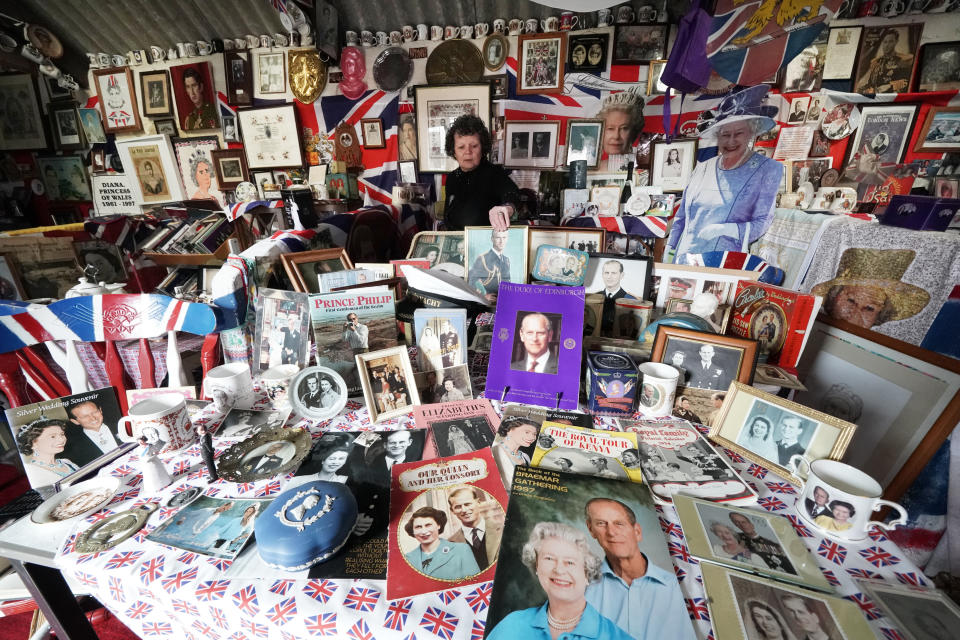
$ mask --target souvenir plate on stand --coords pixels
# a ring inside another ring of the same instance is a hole
[[[217,469],[221,478],[231,482],[251,482],[283,474],[296,468],[310,450],[312,442],[309,432],[302,428],[288,428],[278,427],[259,431],[255,435],[231,446],[217,460]]]
[[[40,524],[54,523],[84,516],[94,512],[106,505],[113,497],[119,485],[119,479],[111,477],[97,477],[92,479],[70,486],[46,500],[32,512],[30,519],[34,522]]]
[[[652,202],[650,195],[642,192],[634,192],[625,204],[624,209],[624,214],[635,216],[643,216],[650,209]]]
[[[335,416],[344,408],[348,395],[348,387],[343,378],[335,371],[329,368],[321,366],[311,366],[299,372],[291,381],[289,386],[288,395],[292,406],[298,415],[315,420],[324,420]]]
[[[838,193],[830,209],[832,213],[843,214],[852,212],[857,202],[857,191],[849,186],[837,189]]]
[[[438,45],[430,54],[426,64],[426,77],[429,85],[442,84],[475,83],[481,81],[485,68],[480,51],[468,40],[447,40]]]
[[[840,140],[849,136],[859,127],[861,120],[861,114],[859,108],[852,103],[843,103],[834,107],[828,111],[821,121],[821,128],[825,137],[831,140]]]
[[[101,552],[114,547],[135,534],[143,528],[149,517],[159,506],[155,503],[149,503],[117,513],[95,523],[77,536],[74,550],[78,553],[92,553]]]
[[[238,202],[251,202],[257,200],[259,196],[256,185],[250,182],[242,182],[235,188],[235,195]]]
[[[397,92],[409,82],[413,74],[413,63],[405,49],[394,46],[386,49],[378,55],[373,64],[373,77],[378,87],[385,92]]]

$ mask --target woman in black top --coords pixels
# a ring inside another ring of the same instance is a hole
[[[487,159],[492,143],[490,133],[480,118],[472,115],[464,115],[457,118],[447,133],[445,150],[447,155],[457,160],[459,168],[449,174],[446,183],[445,219],[447,228],[454,231],[462,230],[466,226],[481,226],[490,225],[506,228],[513,213],[519,194],[517,186],[507,175],[502,167],[491,163]]]

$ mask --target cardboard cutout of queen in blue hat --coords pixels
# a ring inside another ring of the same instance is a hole
[[[704,253],[710,251],[747,251],[748,245],[766,232],[773,220],[775,198],[781,181],[783,168],[781,164],[753,151],[751,145],[758,135],[773,128],[778,107],[762,103],[768,90],[767,85],[758,85],[728,96],[718,105],[715,117],[699,124],[700,137],[706,145],[717,143],[718,156],[697,164],[686,188],[668,240],[668,248],[675,251],[674,260],[687,253]]]

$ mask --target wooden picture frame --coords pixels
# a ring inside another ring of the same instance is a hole
[[[754,388],[745,383],[734,381],[728,389],[723,404],[714,420],[709,433],[710,439],[794,482],[799,479],[788,466],[791,455],[802,455],[811,461],[824,458],[834,460],[842,459],[858,425]],[[789,447],[783,447],[779,441],[782,435],[781,421],[790,419],[800,427],[797,438]],[[769,449],[764,455],[758,449],[758,445],[750,444],[758,426],[763,426],[764,422],[768,430],[760,437],[761,443]],[[778,459],[770,459],[775,453]]]
[[[97,91],[101,112],[103,129],[107,133],[129,133],[141,131],[142,127],[132,71],[129,67],[119,68],[99,69],[93,70],[93,78]]]
[[[234,190],[240,183],[249,181],[249,172],[246,162],[246,157],[243,149],[219,149],[211,151],[211,155],[216,172],[217,182],[221,191]]]
[[[226,82],[227,94],[229,104],[240,106],[250,106],[253,102],[253,77],[250,53],[238,51],[225,52],[224,67],[224,74]]]
[[[670,142],[662,141],[654,142],[650,154],[650,183],[660,186],[667,192],[682,192],[689,181],[696,163],[698,140],[694,138],[688,139],[676,139]],[[674,168],[672,164],[667,163],[672,160],[672,151],[676,151],[678,167]]]
[[[147,71],[138,73],[141,97],[141,104],[143,115],[152,118],[174,115],[169,73],[165,68],[157,70]]]
[[[913,85],[913,92],[934,91],[954,91],[960,89],[960,62],[955,54],[960,48],[960,40],[949,42],[930,42],[922,45],[918,57],[917,67],[914,74]],[[933,73],[927,73],[933,65],[935,58],[942,66]]]
[[[5,253],[0,253],[0,298],[11,300],[25,300],[26,296],[21,278],[19,269],[16,258],[13,254]]]
[[[697,294],[709,289],[711,293],[716,294],[721,304],[734,304],[736,284],[739,280],[756,281],[760,278],[760,272],[688,265],[660,263],[655,263],[653,276],[660,279],[660,285],[656,295],[655,306],[659,308],[665,308],[666,302],[670,298],[691,299]],[[673,286],[676,279],[677,286]]]
[[[481,50],[482,57],[485,68],[490,71],[498,71],[505,63],[510,51],[509,41],[505,35],[497,33],[493,33],[485,38]]]
[[[960,134],[954,133],[947,135],[934,130],[933,135],[938,137],[931,138],[931,131],[934,127],[935,121],[939,118],[945,124],[950,124],[956,127],[960,126],[960,107],[947,107],[931,106],[928,111],[920,134],[917,138],[913,151],[919,153],[957,153],[960,149]],[[942,114],[953,114],[942,117]],[[938,128],[942,125],[938,124]]]
[[[551,32],[542,34],[524,34],[519,36],[517,57],[518,63],[516,90],[517,95],[542,94],[562,94],[565,68],[567,36],[566,32]]]
[[[896,164],[902,159],[910,140],[913,125],[918,108],[917,104],[901,103],[866,105],[860,107],[861,115],[860,123],[850,140],[847,163],[851,162],[857,153],[861,152],[865,140],[877,156],[877,161],[882,164]],[[883,120],[875,125],[871,121],[874,116],[882,116]],[[900,117],[900,122],[893,123],[890,117]]]
[[[897,501],[914,482],[922,470],[949,436],[960,419],[960,361],[843,321],[821,316],[811,330],[798,370],[807,390],[795,393],[796,400],[858,423],[863,432],[845,460],[874,477],[884,488],[884,499]],[[845,375],[855,370],[862,379],[851,380]]]
[[[478,116],[489,128],[491,111],[490,107],[492,86],[487,82],[480,83],[434,86],[425,86],[419,85],[414,87],[418,153],[417,158],[419,172],[448,172],[457,168],[458,164],[454,159],[447,156],[445,149],[446,134],[456,117],[468,113]]]
[[[305,293],[316,294],[320,292],[316,267],[306,271],[303,265],[313,265],[319,263],[323,263],[325,267],[324,271],[339,271],[353,269],[354,265],[343,248],[333,248],[284,254],[280,256],[284,269],[295,291]]]
[[[48,106],[50,125],[56,147],[64,151],[82,149],[88,146],[84,131],[79,118],[79,114],[75,104],[72,100],[63,102],[51,102]]]
[[[372,352],[357,354],[355,358],[365,402],[369,412],[371,422],[377,423],[411,413],[414,407],[421,404],[406,346],[398,346]],[[405,383],[406,397],[403,397],[403,405],[389,409],[380,397],[385,393],[391,393],[395,406],[399,399],[396,395],[401,392],[389,390],[385,392],[376,387],[373,375],[389,367],[398,367]]]
[[[603,128],[603,119],[570,119],[567,123],[566,138],[566,155],[565,164],[578,160],[586,160],[588,169],[594,169],[598,168],[601,151]]]
[[[158,119],[154,120],[155,133],[158,135],[168,135],[172,138],[178,136],[178,131],[176,119],[172,118],[167,118],[165,119]]]
[[[657,328],[651,352],[650,361],[671,364],[675,351],[682,351],[687,355],[682,366],[681,377],[678,386],[683,387],[721,391],[726,390],[731,382],[752,383],[759,351],[759,343],[752,339],[717,334],[661,324]],[[705,370],[696,370],[703,352],[696,353],[705,346],[713,346],[716,360]],[[732,365],[737,369],[732,372],[728,370]]]
[[[557,165],[557,151],[561,122],[557,120],[547,120],[513,121],[507,120],[504,127],[506,143],[504,162],[504,168],[525,168],[552,169]]]
[[[5,123],[12,124],[10,110],[12,104],[17,104],[22,115],[19,127],[7,126],[0,127],[0,150],[46,149],[47,145],[42,114],[35,81],[30,74],[14,74],[0,76],[0,103],[5,104]]]
[[[600,33],[582,34],[578,33],[568,35],[568,59],[570,72],[587,72],[594,73],[606,71],[608,66],[607,62],[609,46],[610,33]]]
[[[254,63],[256,82],[254,89],[254,97],[265,96],[281,96],[287,93],[286,54],[282,51],[263,51],[255,54]],[[279,76],[270,72],[276,69],[278,59],[280,72]]]
[[[667,56],[667,48],[670,26],[666,24],[644,24],[642,25],[619,25],[615,28],[612,64],[617,65],[631,65],[646,64],[656,60],[664,60]]]
[[[186,198],[177,161],[169,136],[163,135],[154,135],[120,140],[116,141],[117,151],[130,179],[130,184],[138,204],[155,204],[165,202],[182,201]],[[147,162],[152,171],[148,171]]]
[[[378,149],[386,146],[383,128],[383,121],[379,118],[366,118],[361,120],[361,131],[363,138],[363,146],[368,149]]]
[[[303,147],[300,136],[301,132],[296,108],[292,103],[272,106],[242,109],[237,112],[249,169],[279,168],[304,165],[304,156]],[[275,140],[284,140],[283,144],[277,145]]]
[[[886,23],[873,26],[865,26],[861,34],[854,71],[851,80],[852,92],[867,94],[892,93],[904,93],[909,91],[916,64],[923,23],[901,24],[892,24]],[[902,62],[892,69],[886,64],[885,73],[874,82],[875,78],[871,77],[871,63],[880,57],[897,58]],[[893,51],[888,57],[882,51],[884,35],[891,31],[896,32],[897,36]]]

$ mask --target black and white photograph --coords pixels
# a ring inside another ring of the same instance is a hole
[[[422,371],[414,374],[414,380],[423,404],[429,404],[453,401],[460,399],[473,399],[473,394],[468,365],[462,364],[438,370]]]
[[[312,366],[301,371],[290,381],[290,401],[296,414],[316,420],[329,418],[340,412],[345,405],[349,394],[349,390],[345,381],[336,371],[322,366]]]
[[[201,496],[185,506],[150,533],[147,539],[157,543],[187,550],[218,558],[233,559],[240,551],[253,533],[256,517],[271,500],[230,498],[220,498],[209,496]]]
[[[779,588],[769,583],[760,583],[745,574],[730,574],[728,579],[738,606],[737,612],[748,639],[753,640],[781,637],[786,638],[793,637],[808,638],[812,637],[845,638],[828,606],[821,598]]]
[[[250,53],[237,51],[224,52],[225,77],[228,101],[231,105],[248,106],[253,103],[253,76],[250,65]]]
[[[558,352],[561,330],[562,315],[558,313],[545,313],[521,310],[517,313],[514,334],[515,338],[510,366],[511,370],[548,374],[556,374],[558,370]]]
[[[566,164],[579,160],[586,160],[588,168],[597,168],[601,149],[599,143],[603,125],[603,120],[569,120],[566,139],[566,149],[567,153]]]
[[[534,121],[506,120],[505,125],[505,134],[507,142],[504,162],[504,166],[510,168],[554,168],[557,163],[557,148],[561,121],[552,120]]]
[[[160,119],[154,120],[154,125],[156,134],[161,135],[177,136],[176,120],[172,119]]]
[[[255,58],[257,67],[256,87],[258,95],[284,94],[286,90],[285,54],[282,52],[272,53],[258,53]]]
[[[250,475],[270,475],[279,473],[281,469],[293,459],[297,452],[295,443],[285,440],[275,440],[258,446],[247,453],[240,462],[240,469],[242,473]]]
[[[879,106],[864,106],[860,108],[861,124],[854,134],[850,145],[851,152],[849,158],[857,154],[862,158],[872,159],[881,164],[894,164],[900,161],[910,138],[910,129],[918,107],[914,105],[903,105],[892,104]]]
[[[262,430],[280,427],[284,424],[286,417],[286,412],[266,410],[255,410],[234,408],[227,412],[215,435],[241,439],[244,439]]]
[[[168,116],[173,116],[173,101],[171,96],[169,72],[162,68],[161,70],[146,71],[140,73],[141,105],[144,115],[149,117]]]
[[[429,423],[433,433],[433,437],[439,456],[443,457],[467,453],[491,446],[494,439],[494,433],[490,428],[488,420],[483,417],[472,417],[450,420],[437,421]]]
[[[301,367],[306,364],[310,338],[309,332],[310,314],[307,294],[271,289],[261,288],[256,303],[256,332],[254,352],[255,356],[254,370],[261,371],[283,364],[296,364]]]
[[[806,123],[818,123],[823,113],[823,106],[822,108],[823,101],[822,96],[818,94],[810,95],[810,101],[807,110]]]
[[[917,75],[915,82],[915,91],[947,91],[960,89],[960,41],[952,42],[933,42],[923,45],[919,57]]]
[[[886,618],[894,622],[912,640],[952,640],[956,635],[956,630],[960,625],[960,609],[945,592],[935,589],[911,587],[888,584],[878,581],[860,580],[858,584],[872,601],[879,606]]]
[[[664,362],[681,362],[685,377],[679,385],[712,390],[726,390],[731,382],[737,379],[744,359],[743,349],[723,346],[701,341],[668,336],[664,350]]]
[[[737,443],[753,452],[782,466],[787,466],[792,455],[803,455],[816,434],[817,422],[780,407],[775,406],[755,398],[753,407],[748,413],[746,421],[736,440]]]
[[[868,26],[864,27],[860,41],[856,69],[853,76],[853,92],[867,94],[894,93],[908,92],[923,25],[922,23],[912,24]]]
[[[666,191],[682,191],[689,181],[696,163],[697,139],[678,139],[671,142],[653,142],[653,151],[651,161],[651,183],[662,187]]]
[[[124,258],[121,254],[118,245],[96,240],[95,241],[75,242],[79,262],[84,266],[96,271],[96,282],[121,283],[127,281],[127,273],[124,264]]]
[[[239,142],[240,140],[239,130],[237,124],[236,117],[232,115],[221,115],[222,125],[222,133],[224,142]]]
[[[570,35],[568,43],[570,70],[574,72],[590,72],[605,71],[607,66],[607,58],[609,46],[609,34],[603,33],[598,34]]]
[[[790,124],[803,124],[806,118],[807,108],[810,100],[810,96],[803,96],[801,97],[793,98],[790,103],[787,122]]]
[[[698,439],[673,449],[652,446],[643,442],[639,442],[640,462],[644,477],[651,482],[663,483],[717,481],[735,479],[735,472],[727,463],[701,439]]]

